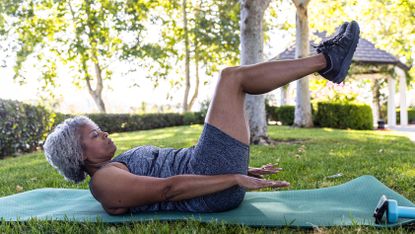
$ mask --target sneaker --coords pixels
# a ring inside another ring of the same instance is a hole
[[[352,59],[354,53],[356,49],[359,38],[360,31],[358,23],[354,21],[348,24],[342,36],[338,35],[338,37],[335,37],[320,44],[317,49],[317,53],[323,53],[326,59],[327,63],[327,67],[319,72],[320,75],[329,80],[333,82],[338,84],[342,82],[345,78],[349,69]]]
[[[349,24],[349,22],[344,22],[337,30],[335,34],[330,38],[327,39],[323,41],[317,46],[312,45],[318,52],[319,48],[330,45],[334,43],[334,41],[338,41],[343,35],[346,30],[346,29]]]

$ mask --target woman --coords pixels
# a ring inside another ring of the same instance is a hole
[[[93,195],[108,213],[114,215],[130,212],[170,210],[197,212],[214,212],[227,210],[237,207],[243,200],[246,189],[256,189],[268,187],[284,187],[290,184],[284,181],[270,181],[248,176],[249,146],[249,132],[244,113],[244,102],[245,94],[263,94],[312,73],[317,72],[332,82],[341,83],[346,75],[359,39],[359,25],[353,21],[341,26],[334,37],[323,42],[317,48],[318,55],[294,60],[268,62],[251,65],[225,68],[220,74],[212,101],[207,114],[203,130],[197,144],[189,148],[180,149],[160,148],[153,146],[141,146],[125,152],[113,159],[116,148],[106,132],[101,131],[97,125],[89,119],[81,116],[69,119],[57,126],[47,139],[44,145],[46,158],[66,179],[76,182],[84,181],[86,173],[91,177],[89,185]],[[269,165],[261,169],[256,169],[256,174],[278,172],[278,168]]]

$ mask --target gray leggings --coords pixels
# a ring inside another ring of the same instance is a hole
[[[219,129],[212,125],[205,123],[204,128],[198,142],[193,151],[189,169],[195,174],[206,175],[231,174],[247,174],[249,162],[249,146],[235,139]],[[245,190],[238,186],[233,187],[210,195],[203,196],[196,202],[188,201],[194,205],[192,205],[196,212],[214,212],[223,211],[235,208],[242,202],[245,194]]]

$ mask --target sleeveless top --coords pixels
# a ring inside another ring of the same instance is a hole
[[[127,151],[112,159],[111,162],[117,162],[125,164],[131,173],[141,176],[147,176],[163,178],[181,174],[192,174],[193,172],[189,164],[194,147],[178,149],[168,148],[162,148],[154,146],[140,146]],[[171,210],[188,211],[193,210],[194,202],[196,201],[185,201],[173,202],[162,202],[138,207],[130,208],[131,213],[135,213],[143,211],[160,211],[162,210],[167,211]],[[94,196],[91,188],[91,180],[89,183],[89,187],[93,196]]]

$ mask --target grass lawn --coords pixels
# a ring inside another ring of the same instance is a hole
[[[407,138],[399,136],[387,131],[367,131],[320,129],[298,129],[287,127],[269,126],[269,135],[282,143],[274,146],[251,146],[251,166],[260,166],[267,163],[278,163],[285,170],[271,178],[285,180],[291,183],[290,189],[294,190],[326,187],[340,184],[363,175],[373,175],[388,186],[406,197],[410,200],[415,201],[415,145]],[[177,222],[160,222],[134,223],[118,225],[98,223],[83,223],[31,221],[23,223],[0,223],[0,233],[21,232],[53,233],[58,232],[93,233],[99,232],[144,233],[216,233],[229,232],[236,233],[301,232],[305,231],[290,228],[280,229],[264,229],[214,223],[208,224],[201,224],[195,221]],[[65,181],[46,161],[41,151],[17,157],[8,157],[4,160],[0,160],[0,196],[8,195],[37,188],[51,187],[62,188],[87,188],[87,182],[76,185]],[[111,134],[112,138],[118,147],[116,155],[135,146],[151,144],[162,147],[188,147],[196,143],[202,129],[202,125],[193,125],[145,131]],[[338,227],[334,228],[322,228],[313,230],[331,233],[358,232],[364,233],[371,232],[387,232],[398,233],[415,231],[413,227],[400,228],[388,230],[356,226],[347,228]],[[326,177],[342,172],[343,176],[331,179]]]

